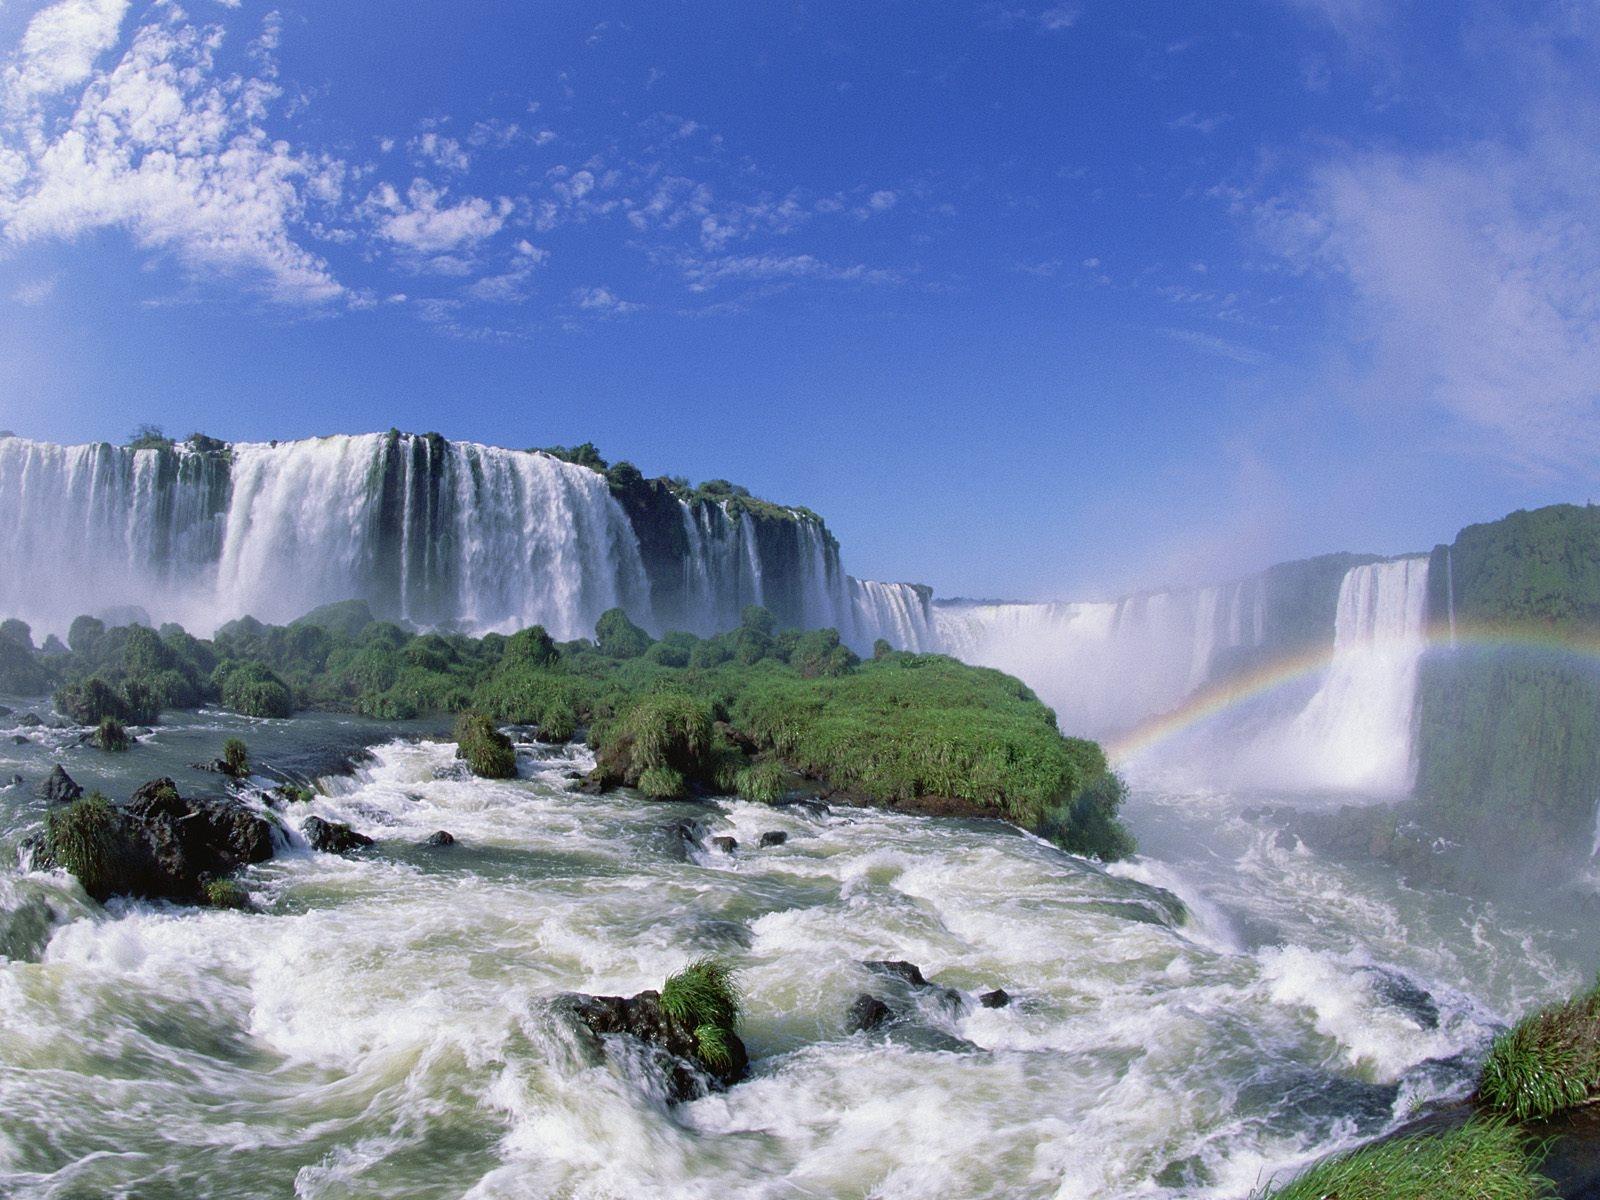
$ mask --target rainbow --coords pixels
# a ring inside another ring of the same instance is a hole
[[[1122,764],[1174,736],[1244,704],[1327,670],[1334,656],[1332,645],[1296,655],[1291,655],[1199,689],[1176,708],[1150,718],[1106,742],[1107,755],[1113,764]],[[1455,629],[1440,621],[1420,638],[1424,649],[1449,649],[1463,647],[1533,649],[1600,662],[1600,630],[1559,630],[1527,624],[1457,622]]]

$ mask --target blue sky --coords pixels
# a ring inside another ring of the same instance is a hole
[[[1593,4],[1443,5],[1381,0],[1258,0],[1236,3],[492,3],[0,2],[0,426],[51,440],[121,439],[139,421],[243,440],[398,427],[517,446],[588,440],[650,472],[730,478],[827,516],[855,574],[931,582],[943,595],[1079,596],[1227,572],[1330,549],[1415,550],[1515,507],[1590,496],[1600,458],[1600,20]]]

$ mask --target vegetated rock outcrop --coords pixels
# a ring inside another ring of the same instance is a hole
[[[712,1089],[731,1087],[748,1073],[748,1052],[736,1031],[742,1002],[730,971],[716,959],[699,959],[668,979],[661,991],[647,990],[630,997],[570,993],[555,998],[554,1010],[569,1021],[596,1054],[606,1053],[611,1039],[624,1039],[663,1083],[667,1100],[674,1103],[695,1099]]]
[[[60,866],[74,874],[88,893],[101,902],[118,895],[198,904],[206,902],[208,885],[242,867],[270,859],[274,849],[272,822],[242,800],[231,797],[183,797],[170,777],[142,784],[124,804],[114,804],[95,792],[54,804],[47,816],[46,831],[34,844],[35,864]]]
[[[354,830],[347,824],[327,820],[318,816],[311,816],[302,824],[301,829],[309,845],[315,850],[328,853],[345,854],[374,844],[373,839]]]

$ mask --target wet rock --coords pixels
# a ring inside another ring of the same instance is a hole
[[[20,735],[13,735],[11,739],[12,744],[17,745],[27,745],[31,741],[27,737]]]
[[[997,988],[989,992],[983,993],[979,998],[979,1002],[982,1007],[993,1009],[997,1009],[1009,1006],[1012,998],[1004,989]]]
[[[766,848],[783,845],[788,841],[788,832],[780,831],[768,831],[761,834],[759,840],[759,848]]]
[[[83,795],[84,789],[73,780],[58,762],[44,780],[35,786],[34,795],[49,804],[67,803],[77,799]]]
[[[4,705],[0,705],[0,718],[1,718],[13,715],[14,710]]]
[[[711,839],[711,845],[722,853],[730,855],[734,854],[738,847],[738,840],[730,836],[716,836]]]
[[[24,786],[26,781],[22,775],[13,773],[10,777],[6,785],[8,787],[17,787]]]
[[[301,826],[302,832],[313,849],[323,852],[339,854],[348,853],[373,844],[373,839],[355,831],[347,824],[329,821],[317,816],[311,816]]]
[[[36,728],[44,726],[45,722],[35,713],[30,712],[22,715],[16,722],[17,726],[23,728]]]
[[[919,967],[905,960],[864,960],[862,965],[874,973],[900,979],[913,987],[922,988],[930,986]]]
[[[1440,1013],[1436,1003],[1428,991],[1400,972],[1382,967],[1369,967],[1360,969],[1368,977],[1372,991],[1380,1000],[1406,1013],[1423,1029],[1436,1030],[1440,1023]]]
[[[631,997],[595,996],[573,993],[556,998],[555,1011],[572,1018],[580,1032],[597,1052],[607,1053],[607,1038],[631,1038],[649,1057],[667,1085],[668,1097],[673,1103],[693,1099],[713,1088],[728,1087],[742,1079],[748,1070],[747,1050],[736,1035],[728,1034],[730,1061],[727,1067],[718,1071],[699,1060],[693,1029],[661,1008],[659,992],[648,990]]]
[[[431,847],[448,847],[457,844],[454,836],[447,831],[439,830],[428,837],[424,844]]]
[[[860,993],[852,1004],[848,1016],[848,1027],[853,1032],[865,1032],[876,1028],[890,1019],[891,1011],[883,1001],[869,993]]]
[[[1292,852],[1300,841],[1291,831],[1284,829],[1279,829],[1274,836],[1274,844],[1279,849]]]
[[[819,819],[830,815],[832,811],[828,805],[817,800],[805,799],[780,801],[778,807],[796,809],[815,819]]]

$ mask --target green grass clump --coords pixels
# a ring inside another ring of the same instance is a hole
[[[742,1013],[743,999],[731,968],[722,960],[712,957],[703,957],[695,960],[667,979],[661,991],[661,1008],[670,1016],[693,1029],[701,1060],[714,1069],[724,1070],[731,1062],[731,1054],[727,1035],[735,1033]]]
[[[1366,1146],[1319,1162],[1281,1188],[1270,1187],[1259,1194],[1260,1200],[1538,1200],[1552,1195],[1550,1182],[1538,1174],[1522,1133],[1504,1120],[1476,1120],[1444,1133],[1412,1135]]]
[[[245,888],[233,880],[221,879],[208,882],[204,888],[205,901],[208,906],[217,908],[241,910],[250,907],[249,894]]]
[[[705,702],[681,692],[661,692],[643,696],[624,714],[621,724],[623,734],[632,738],[632,761],[642,770],[654,767],[670,767],[680,771],[696,771],[709,755],[712,746],[713,718],[711,709]]]
[[[785,790],[786,774],[780,763],[770,760],[755,763],[738,771],[735,777],[735,790],[740,797],[757,803],[772,804],[781,799]]]
[[[92,738],[93,745],[102,750],[112,752],[124,752],[130,747],[131,740],[122,722],[111,716],[106,716],[101,719]]]
[[[57,864],[77,877],[86,892],[102,899],[116,891],[121,883],[121,835],[119,818],[105,797],[100,792],[92,792],[48,814],[45,829],[45,847],[49,855]]]
[[[240,779],[249,774],[249,758],[248,749],[245,742],[238,738],[227,738],[223,744],[222,751],[222,759],[228,774]]]
[[[1600,1095],[1600,983],[1563,1003],[1543,1008],[1523,1018],[1496,1039],[1479,1078],[1479,1098],[1483,1105],[1521,1119],[1547,1117]]]
[[[639,776],[638,789],[648,797],[660,800],[683,798],[687,793],[687,783],[682,773],[670,767],[656,766],[645,769]]]
[[[472,773],[480,777],[494,779],[507,779],[516,777],[516,754],[511,741],[495,727],[493,721],[484,713],[468,712],[457,721],[456,734],[458,745],[457,756],[465,760]]]

